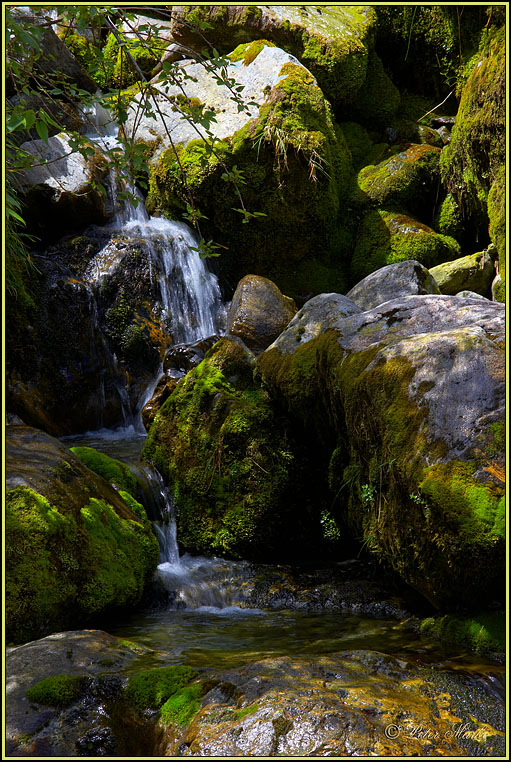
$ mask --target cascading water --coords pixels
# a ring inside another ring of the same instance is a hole
[[[227,612],[243,603],[243,586],[240,582],[247,564],[230,562],[218,558],[210,559],[199,557],[193,557],[187,554],[180,558],[177,540],[177,531],[175,515],[175,504],[159,473],[153,469],[146,469],[147,475],[155,503],[159,503],[162,521],[152,524],[160,546],[160,562],[157,569],[157,577],[166,589],[173,594],[172,608],[216,612]]]
[[[105,229],[110,233],[109,240],[88,263],[84,276],[94,300],[108,278],[123,266],[123,259],[131,244],[139,256],[147,264],[153,295],[153,311],[157,314],[164,333],[173,344],[190,343],[219,333],[224,315],[221,293],[216,276],[207,269],[197,250],[199,243],[197,236],[185,223],[148,216],[143,200],[136,189],[130,188],[132,198],[138,199],[138,204],[119,199],[119,187],[127,188],[114,172],[110,172],[106,185],[115,213],[111,222]],[[113,351],[105,351],[110,360],[112,384],[118,393],[124,427],[131,427],[140,433],[144,432],[141,416],[141,410],[152,394],[162,371],[161,365],[146,387],[132,394],[127,379],[119,367],[118,359]],[[117,144],[117,128],[107,111],[98,105],[86,115],[91,126],[87,137],[101,147],[114,148]],[[107,346],[105,336],[99,339]]]

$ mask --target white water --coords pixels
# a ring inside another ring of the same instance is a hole
[[[107,229],[118,233],[90,261],[84,276],[91,289],[92,299],[110,274],[123,267],[123,258],[131,240],[147,262],[152,286],[156,286],[157,300],[152,307],[173,344],[190,343],[221,332],[225,313],[218,281],[215,275],[208,270],[198,253],[199,239],[193,230],[183,222],[148,216],[143,199],[136,189],[129,187],[112,171],[106,183],[109,197],[115,211],[113,218]],[[122,381],[115,384],[122,411],[124,428],[144,432],[140,411],[150,399],[162,372],[162,366],[135,403],[131,403],[115,354],[106,352],[110,356],[111,376]],[[117,139],[117,127],[108,112],[98,104],[93,108],[87,109],[86,117],[90,127],[87,137],[101,147],[113,148],[121,145]],[[119,198],[119,190],[129,190],[134,198],[138,199],[138,204]],[[105,392],[100,379],[99,397]],[[102,337],[103,344],[109,343]]]

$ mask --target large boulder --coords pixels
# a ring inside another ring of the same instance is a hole
[[[259,276],[247,275],[238,283],[227,317],[227,333],[238,337],[255,353],[261,352],[269,346],[286,327],[297,311],[297,307],[292,299],[283,295],[273,282]]]
[[[348,292],[347,297],[351,299],[362,308],[366,310],[377,306],[391,299],[418,294],[439,294],[440,290],[427,269],[417,261],[409,260],[403,262],[389,265],[379,269],[367,276]]]
[[[364,215],[358,229],[356,243],[351,264],[351,279],[354,284],[386,265],[411,260],[417,261],[426,268],[430,268],[444,261],[459,258],[460,247],[456,240],[449,236],[436,233],[432,228],[420,222],[409,215],[391,211],[373,210]]]
[[[237,282],[248,272],[271,278],[288,294],[307,293],[333,288],[343,290],[342,231],[338,223],[340,201],[348,192],[351,170],[351,155],[342,133],[332,122],[330,108],[312,74],[291,55],[262,39],[233,52],[225,71],[236,87],[243,87],[240,105],[235,101],[229,88],[219,84],[213,73],[197,62],[185,61],[180,64],[187,101],[178,86],[167,86],[155,80],[152,98],[162,115],[160,119],[138,118],[139,96],[135,96],[129,107],[128,130],[140,121],[136,139],[145,143],[152,152],[148,209],[178,218],[184,214],[190,215],[190,192],[201,215],[199,219],[202,235],[226,248],[218,249],[220,274],[228,290],[233,291]],[[213,112],[214,119],[209,125],[213,146],[200,138],[208,137],[203,127],[192,127],[185,117],[191,113],[204,116]],[[176,148],[170,148],[170,136]]]
[[[70,146],[71,137],[65,133],[61,133],[45,140],[39,139],[23,143],[20,148],[33,158],[33,165],[21,173],[18,179],[19,186],[25,197],[27,223],[45,238],[56,239],[67,233],[73,232],[92,223],[104,224],[114,211],[100,189],[109,170],[107,160],[94,145],[90,144],[91,155],[86,158]]]
[[[172,33],[175,40],[200,52],[205,48],[204,36],[217,49],[227,53],[235,45],[266,38],[298,57],[313,73],[326,96],[335,107],[352,104],[373,72],[368,64],[369,54],[374,44],[376,14],[372,6],[299,6],[173,6],[173,20]],[[384,72],[376,71],[375,81],[391,84]],[[206,25],[207,33],[205,36],[201,24]]]
[[[430,273],[440,289],[441,293],[453,295],[464,290],[474,291],[484,296],[489,296],[492,282],[495,276],[494,258],[491,254],[491,250],[486,250],[435,266],[430,269]]]
[[[331,452],[329,482],[340,503],[336,513],[345,514],[369,548],[438,607],[471,607],[502,596],[504,549],[504,308],[487,300],[431,295],[397,298],[373,309],[329,322],[329,328],[290,352],[289,343],[280,338],[257,359],[258,373],[268,391],[314,434],[318,442],[325,442],[325,429],[337,432],[337,447]]]
[[[155,570],[159,555],[158,544],[144,510],[129,492],[114,489],[108,482],[91,471],[59,441],[40,431],[23,425],[9,425],[6,432],[6,626],[7,641],[18,643],[59,629],[78,626],[117,610],[138,603],[145,587]]]
[[[311,510],[312,500],[317,506],[321,485],[312,478],[315,466],[310,458],[305,467],[303,447],[295,438],[286,418],[273,407],[266,393],[252,382],[254,356],[237,337],[224,337],[208,352],[204,361],[181,381],[156,415],[142,454],[143,458],[153,463],[171,487],[178,508],[177,520],[180,549],[196,553],[264,561],[300,558],[306,546],[309,557],[321,541],[322,534],[319,515]]]

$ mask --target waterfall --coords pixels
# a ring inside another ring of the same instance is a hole
[[[115,213],[110,223],[102,229],[111,233],[108,243],[91,259],[85,271],[84,278],[93,295],[100,293],[109,276],[123,269],[123,259],[131,241],[141,257],[147,264],[152,292],[152,304],[165,333],[174,344],[189,343],[219,333],[224,316],[224,309],[217,277],[207,269],[198,253],[199,239],[193,230],[183,222],[153,217],[147,214],[142,196],[111,171],[105,185]],[[120,400],[125,426],[134,426],[135,430],[144,431],[140,411],[150,398],[162,373],[161,366],[157,377],[152,378],[145,389],[138,389],[130,395],[128,382],[113,352],[109,352],[112,361],[110,372]],[[118,146],[117,127],[106,110],[98,105],[84,110],[89,128],[87,137],[101,148]],[[133,198],[138,199],[138,204],[119,198],[119,189],[129,190]],[[136,393],[137,400],[129,399]],[[105,336],[102,344],[108,343]]]

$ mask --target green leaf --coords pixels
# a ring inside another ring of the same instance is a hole
[[[48,128],[46,123],[42,120],[38,120],[35,125],[37,133],[42,140],[46,143],[48,143]]]

